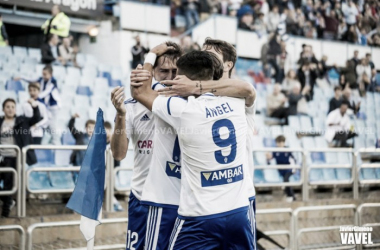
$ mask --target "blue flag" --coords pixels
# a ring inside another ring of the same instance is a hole
[[[99,107],[97,115],[94,131],[84,157],[75,188],[66,206],[70,209],[90,219],[97,221],[101,210],[104,196],[105,170],[105,160],[106,138],[106,132],[104,127],[103,112]]]

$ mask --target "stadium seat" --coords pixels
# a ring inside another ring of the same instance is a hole
[[[70,130],[65,130],[62,134],[62,136],[61,141],[63,145],[75,145],[76,143],[75,139],[74,138],[70,132],[68,131]]]
[[[375,169],[371,168],[363,168],[361,169],[360,170],[360,176],[359,176],[361,180],[372,180],[376,179],[377,176],[376,175]]]
[[[328,145],[326,140],[323,136],[319,136],[314,138],[316,148],[328,148]]]
[[[30,58],[34,58],[38,61],[36,62],[40,62],[41,58],[41,50],[36,48],[29,48],[28,50],[28,54]]]
[[[368,133],[366,137],[366,148],[370,148],[374,149],[376,146],[376,142],[377,138],[376,134],[371,132],[372,133]]]
[[[34,150],[36,155],[38,164],[54,164],[54,152],[53,150],[43,149],[36,149]]]
[[[110,65],[100,63],[99,65],[98,63],[98,68],[97,66],[98,71],[102,73],[103,72],[107,72],[111,73],[112,69],[112,66]]]
[[[311,182],[319,182],[324,180],[323,177],[322,169],[310,169],[309,176],[310,183]]]
[[[76,61],[79,66],[82,67],[85,65],[85,59],[86,61],[85,56],[85,54],[79,53],[76,55]]]
[[[5,91],[1,91],[0,94],[0,99],[1,103],[7,98],[11,98],[17,101],[17,96],[16,92],[12,91],[4,90]]]
[[[267,165],[267,160],[265,152],[254,152],[254,156],[253,154],[254,160],[254,164],[257,165],[263,166]]]
[[[84,76],[83,75],[80,79],[79,84],[81,86],[87,86],[91,88],[93,88],[95,82],[95,78]]]
[[[299,117],[300,124],[301,126],[301,130],[305,131],[309,131],[311,130],[313,126],[312,125],[311,120],[309,116],[305,116],[303,115]],[[290,125],[291,127],[291,124]]]
[[[67,67],[67,75],[74,76],[72,77],[80,78],[81,74],[80,70],[78,68],[74,67]]]
[[[79,84],[80,78],[78,77],[76,77],[72,75],[66,75],[64,79],[64,85],[69,86],[72,88],[78,86]],[[75,91],[75,88],[74,89]]]
[[[278,125],[274,125],[269,127],[270,129],[270,131],[271,137],[275,139],[276,137],[280,135],[284,135],[284,133],[282,127]]]
[[[5,55],[7,56],[12,55],[12,48],[9,46],[5,46],[7,47],[0,47],[0,54]]]
[[[120,68],[112,68],[111,75],[112,79],[115,80],[120,80],[124,77],[123,76],[122,72]]]
[[[357,149],[365,148],[366,146],[366,141],[364,136],[362,134],[361,136],[355,137],[354,140],[354,148]]]
[[[30,189],[33,190],[52,189],[52,188],[48,174],[45,172],[32,172],[29,177],[29,182],[28,184]]]
[[[54,65],[53,66],[53,74],[54,78],[59,79],[64,79],[67,73],[66,70],[66,68],[62,66]]]
[[[89,86],[78,86],[77,89],[76,94],[78,95],[91,96],[92,94],[92,93]]]
[[[25,91],[24,87],[23,87],[21,82],[20,81],[16,81],[11,80],[7,81],[6,86],[6,90],[10,91],[14,91],[16,92],[21,91]]]
[[[337,178],[336,174],[335,169],[331,168],[332,169],[328,168],[330,169],[322,169],[323,180],[326,181],[333,181],[337,179]]]
[[[311,152],[310,154],[311,160],[313,164],[324,164],[326,163],[325,154],[322,152]]]
[[[263,141],[264,147],[276,147],[275,139],[269,137],[265,137],[264,139],[263,137]]]
[[[111,87],[123,86],[122,81],[120,80],[112,80],[110,84],[108,85]]]
[[[49,175],[51,184],[53,188],[60,189],[73,189],[75,186],[73,178],[73,174],[70,172],[51,172]]]
[[[313,137],[302,137],[301,140],[303,147],[303,148],[308,149],[312,149],[316,148],[316,145]]]
[[[275,183],[282,182],[283,180],[279,173],[280,172],[276,169],[264,169],[263,172],[265,182],[270,183]]]
[[[113,80],[110,73],[108,72],[102,72],[100,75],[101,77],[106,79],[109,85],[110,85],[114,84],[112,82]],[[114,81],[118,81],[120,80],[116,80]]]
[[[254,183],[264,183],[265,181],[263,171],[262,169],[255,169],[254,172]]]
[[[13,46],[13,54],[17,56],[26,57],[28,55],[27,50],[27,48],[25,47]]]
[[[289,125],[289,126],[293,128],[296,131],[300,131],[301,127],[299,117],[297,116],[290,116],[288,117]]]
[[[81,107],[82,109],[87,108],[90,106],[90,100],[88,96],[79,95],[75,95],[74,98],[74,106],[77,107]]]
[[[91,66],[90,67],[86,67],[82,69],[82,76],[85,77],[89,78],[94,79],[98,76],[98,72],[96,68],[97,67]]]
[[[95,66],[99,63],[98,62],[95,56],[91,54],[86,54],[86,58],[85,67],[88,66],[93,66],[91,65]]]

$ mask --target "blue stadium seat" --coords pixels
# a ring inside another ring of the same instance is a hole
[[[263,139],[263,143],[265,147],[276,147],[275,139],[267,137],[266,137],[264,138]]]
[[[61,138],[63,146],[64,145],[75,145],[76,141],[75,140],[70,132],[66,131],[66,132],[62,134],[62,138]]]
[[[122,72],[120,68],[113,68],[111,72],[111,76],[113,80],[120,80],[124,77],[123,76]]]
[[[298,116],[290,116],[288,117],[289,125],[289,126],[293,128],[295,131],[299,131],[301,128],[300,121]]]
[[[254,152],[254,164],[257,165],[267,165],[267,160],[265,152]]]
[[[91,96],[92,94],[91,90],[89,86],[78,86],[77,89],[76,94],[79,95]]]
[[[0,47],[0,54],[7,55],[7,56],[12,55],[12,48],[9,46],[5,46],[7,47]]]
[[[371,168],[362,168],[360,171],[360,176],[359,176],[361,180],[372,180],[376,179],[377,176],[376,175],[375,169]]]
[[[323,181],[323,178],[322,169],[310,169],[309,175],[309,179],[311,182],[322,181]]]
[[[379,179],[380,179],[380,168],[375,168],[376,178]]]
[[[60,189],[71,189],[75,187],[74,181],[73,178],[73,174],[70,172],[50,172],[50,180],[52,187]]]
[[[6,86],[6,90],[18,92],[19,91],[25,91],[25,90],[21,82],[22,81],[17,81],[9,80],[8,82],[7,80]]]
[[[102,72],[101,75],[101,77],[107,80],[109,86],[110,86],[114,83],[112,83],[113,80],[110,72]]]
[[[349,180],[351,177],[351,169],[336,169],[336,172],[337,180]]]
[[[313,137],[302,137],[301,140],[302,144],[305,149],[312,149],[316,148],[315,142]]]
[[[256,170],[255,168],[254,173],[254,183],[264,183],[265,181],[263,171],[262,169],[258,169]]]
[[[290,182],[299,182],[301,178],[300,174],[301,174],[300,170],[298,168],[294,174],[290,176],[289,181]]]
[[[336,173],[334,169],[330,168],[332,169],[322,169],[323,180],[326,181],[332,181],[337,179]]]
[[[279,173],[280,172],[276,169],[265,169],[263,170],[264,178],[265,182],[270,183],[274,183],[283,182],[283,180]]]
[[[27,55],[27,48],[25,47],[13,46],[13,54],[17,56],[26,57]]]
[[[324,164],[326,163],[325,154],[322,152],[311,152],[310,155],[312,162],[312,163],[317,164]]]
[[[47,173],[45,172],[32,172],[29,177],[29,188],[32,190],[50,189],[54,188],[51,185],[49,177]]]
[[[112,80],[109,86],[112,87],[122,86],[122,84],[121,80]]]
[[[43,163],[50,164],[54,164],[54,152],[53,150],[43,149],[37,149],[35,150],[34,150],[36,155],[38,164],[45,164]]]

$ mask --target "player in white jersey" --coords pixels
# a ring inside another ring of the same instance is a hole
[[[131,190],[128,207],[128,216],[129,220],[127,233],[126,250],[132,249],[143,250],[145,245],[146,223],[149,211],[149,208],[145,205],[140,204],[143,190],[151,164],[153,152],[155,122],[151,111],[144,106],[133,99],[129,99],[124,102],[124,88],[117,87],[112,91],[111,100],[117,111],[117,115],[115,121],[115,129],[111,144],[112,151],[115,159],[122,160],[126,155],[128,149],[129,139],[134,147],[134,165],[132,177]],[[177,44],[177,49],[171,50],[169,54],[165,54],[158,58],[153,69],[153,74],[156,80],[164,80],[173,79],[176,75],[176,65],[170,62],[177,60],[182,54],[180,47]],[[151,89],[156,90],[161,86],[160,84],[153,84]]]
[[[243,97],[244,96],[246,97],[254,92],[253,88],[249,85],[247,89],[247,84],[243,82],[234,80],[227,80],[219,86],[217,87],[221,87],[217,90],[222,94],[241,95],[244,93]],[[152,105],[153,100],[156,98],[157,94],[152,91],[148,91],[150,90],[145,86],[144,90],[140,90],[138,95],[140,95],[140,102],[149,107],[153,106]],[[231,87],[231,82],[235,82],[233,81],[237,82],[236,85]],[[150,65],[146,63],[143,68]],[[214,57],[216,61],[220,61],[214,56],[212,57]],[[131,73],[140,73],[137,71],[135,71]],[[165,172],[165,168],[160,171]],[[222,74],[222,69],[220,75],[221,76]],[[246,201],[247,203],[248,205],[248,201]],[[139,85],[134,85],[137,86]]]
[[[255,103],[245,108],[246,117],[248,125],[247,138],[247,151],[248,163],[246,172],[251,174],[247,177],[251,179],[248,183],[248,197],[250,205],[249,215],[251,219],[254,238],[256,243],[256,229],[255,212],[256,208],[255,195],[255,191],[253,183],[254,176],[254,166],[252,153],[254,130],[254,118],[256,110]],[[221,79],[229,79],[237,59],[236,51],[233,46],[225,41],[207,38],[204,43],[202,50],[208,51],[215,54],[223,63],[223,75]],[[184,77],[179,77],[175,80],[162,82],[165,84],[172,85],[171,89],[168,88],[160,89],[159,92],[174,96],[188,96],[197,91],[196,82],[198,81],[191,81]],[[215,86],[203,82],[202,87],[204,92],[211,92],[216,95],[220,95],[216,88],[218,83],[215,83]]]

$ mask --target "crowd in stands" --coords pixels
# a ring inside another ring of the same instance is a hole
[[[238,0],[229,1],[219,0],[176,0],[171,2],[171,8],[172,24],[175,25],[175,16],[180,14],[184,16],[186,20],[186,29],[207,18],[211,14],[218,14],[232,16],[238,18],[238,28],[253,31],[262,36],[272,32],[278,32],[282,35],[286,33],[291,35],[302,36],[313,39],[337,40],[357,44],[380,47],[380,28],[379,26],[380,2],[375,0],[328,0],[324,1],[318,0],[250,0],[246,1]]]

